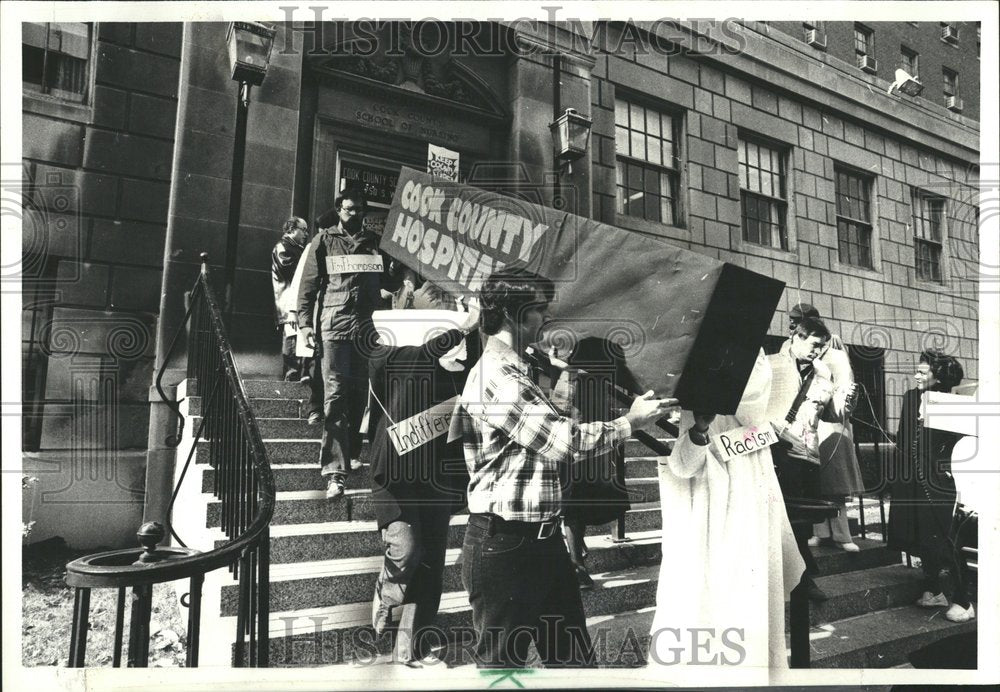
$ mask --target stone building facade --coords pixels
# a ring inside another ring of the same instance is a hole
[[[977,312],[979,107],[977,26],[960,22],[950,34],[938,23],[683,22],[640,25],[613,23],[352,26],[332,23],[280,25],[266,78],[251,98],[232,335],[246,375],[277,376],[280,362],[272,318],[268,257],[283,220],[293,213],[311,221],[327,209],[343,184],[369,184],[375,225],[390,198],[400,165],[424,168],[429,143],[460,152],[462,177],[473,185],[511,192],[726,260],[787,282],[785,295],[771,326],[771,347],[784,336],[787,308],[800,301],[812,302],[849,347],[869,398],[871,422],[893,430],[899,400],[922,347],[937,345],[962,359],[968,380],[977,380],[978,316]],[[230,78],[224,24],[96,25],[94,31],[93,91],[70,111],[37,109],[25,84],[25,176],[37,183],[51,170],[80,183],[80,230],[74,237],[46,228],[48,288],[65,289],[56,306],[141,322],[149,346],[116,361],[130,373],[111,399],[73,394],[54,357],[56,327],[76,313],[51,311],[52,335],[25,330],[26,368],[44,383],[25,390],[25,407],[36,412],[38,453],[97,448],[112,450],[120,466],[129,449],[145,471],[146,517],[161,517],[173,474],[172,451],[162,443],[173,424],[151,388],[154,371],[181,319],[202,251],[218,266],[224,254],[236,87]],[[566,107],[588,115],[593,121],[587,154],[556,176],[549,125]],[[124,434],[92,444],[79,436],[85,418],[112,400]],[[905,50],[918,55],[922,95],[886,94]],[[164,382],[174,386],[183,374],[169,362]],[[35,351],[48,353],[45,365],[30,365]],[[65,418],[58,418],[62,401],[77,402]]]

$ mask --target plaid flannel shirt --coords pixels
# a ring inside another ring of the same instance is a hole
[[[562,495],[558,464],[575,462],[583,452],[605,453],[631,435],[631,426],[624,416],[609,422],[578,423],[560,414],[530,377],[528,365],[500,340],[490,338],[479,361],[471,370],[456,413],[462,430],[464,453],[470,476],[468,503],[470,513],[492,513],[508,520],[538,522],[557,517],[562,510]]]

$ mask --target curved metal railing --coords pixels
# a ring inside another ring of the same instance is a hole
[[[190,296],[186,315],[163,360],[155,383],[162,398],[180,416],[179,404],[170,400],[162,389],[162,376],[181,334],[187,329],[187,393],[201,396],[200,421],[170,503],[171,510],[189,467],[203,439],[207,446],[208,463],[214,472],[213,494],[219,500],[222,530],[228,540],[221,546],[205,553],[189,548],[173,533],[182,547],[156,548],[165,533],[162,526],[153,522],[142,525],[138,535],[144,547],[100,553],[80,558],[67,565],[66,583],[76,590],[69,667],[85,666],[90,588],[119,588],[113,666],[120,666],[124,624],[125,588],[133,588],[127,665],[140,668],[148,664],[149,632],[153,584],[189,578],[187,666],[197,666],[200,637],[201,590],[205,574],[227,566],[239,581],[236,634],[233,651],[233,665],[268,666],[269,528],[275,504],[275,483],[262,439],[236,364],[223,320],[223,314],[210,283],[206,254],[202,254],[202,268]],[[179,445],[180,432],[167,443]]]

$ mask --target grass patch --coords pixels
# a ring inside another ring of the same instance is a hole
[[[22,593],[23,597],[22,662],[24,666],[65,666],[68,660],[74,598],[74,590],[64,582],[65,565],[74,559],[102,550],[72,551],[59,537],[24,547],[22,553]],[[176,667],[184,665],[186,653],[186,608],[182,616],[172,583],[154,585],[152,609],[149,665],[157,667]],[[111,667],[118,590],[111,588],[91,589],[90,626],[87,639],[86,662],[87,667]],[[127,590],[122,665],[126,665],[131,593]]]

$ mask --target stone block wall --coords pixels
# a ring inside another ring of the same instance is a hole
[[[25,400],[34,402],[26,411],[25,448],[42,450],[125,449],[145,447],[148,416],[147,389],[151,379],[156,322],[159,309],[181,46],[180,23],[102,23],[94,25],[93,80],[86,102],[69,106],[25,91],[23,103],[23,162],[26,203],[24,231],[25,268],[22,284],[25,308],[22,325]]]
[[[967,381],[977,379],[978,330],[977,279],[978,251],[978,174],[974,152],[964,161],[920,141],[870,125],[834,99],[820,104],[699,55],[646,52],[640,55],[620,52],[598,56],[592,91],[594,168],[592,177],[595,218],[652,235],[784,281],[788,286],[770,329],[772,336],[785,334],[788,308],[802,300],[816,305],[832,331],[850,345],[885,348],[886,402],[892,426],[903,390],[910,388],[919,350],[935,345],[956,356],[964,364]],[[616,211],[614,106],[616,92],[636,94],[682,119],[680,152],[681,224],[669,225],[621,215]],[[763,137],[784,153],[787,191],[788,251],[743,241],[737,150],[740,135]],[[838,251],[834,170],[841,165],[872,176],[873,270],[840,263]],[[941,283],[917,280],[915,272],[912,195],[917,189],[947,198],[947,217]],[[921,106],[923,112],[936,109],[942,122],[954,118],[941,107]],[[871,108],[880,108],[879,98],[872,98]]]

